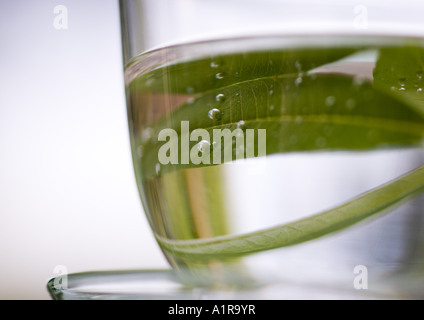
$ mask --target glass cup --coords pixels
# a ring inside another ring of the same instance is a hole
[[[424,132],[424,27],[422,2],[341,1],[215,0],[120,0],[127,107],[134,168],[141,200],[152,230],[169,263],[179,274],[183,282],[196,287],[217,288],[240,294],[253,289],[255,299],[287,297],[287,291],[302,292],[304,298],[318,289],[321,297],[424,298],[424,221],[423,204],[424,176],[422,139]]]

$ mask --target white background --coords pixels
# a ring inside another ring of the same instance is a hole
[[[159,268],[167,266],[150,232],[139,200],[131,163],[125,105],[122,65],[118,3],[113,0],[70,0],[66,1],[32,0],[0,1],[0,299],[49,299],[46,287],[47,280],[57,275],[53,272],[57,265],[64,265],[69,273],[97,270]],[[54,7],[61,4],[68,8],[68,30],[54,29]]]

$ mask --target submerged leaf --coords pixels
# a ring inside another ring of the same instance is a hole
[[[130,90],[145,90],[156,93],[178,94],[202,94],[208,91],[249,80],[286,74],[299,74],[344,57],[359,49],[341,47],[330,50],[323,48],[290,49],[266,51],[257,51],[224,55],[211,56],[191,61],[174,62],[151,71],[145,75],[136,79],[130,83]],[[166,55],[166,49],[162,54]]]
[[[299,220],[283,225],[247,234],[231,236],[216,237],[211,239],[183,240],[174,240],[166,239],[156,235],[157,240],[163,248],[174,255],[184,259],[193,260],[203,260],[233,258],[239,256],[276,248],[298,244],[345,228],[373,215],[380,213],[407,198],[424,190],[424,166],[423,166],[391,182],[366,193],[333,209]]]
[[[209,218],[221,209],[222,198],[215,207],[196,209],[198,203],[189,203],[190,198],[177,202],[181,192],[165,178],[178,173],[191,176],[187,180],[193,189],[200,190],[197,178],[189,175],[196,170],[181,170],[214,165],[213,156],[218,149],[223,156],[229,149],[234,160],[238,152],[237,145],[214,141],[214,130],[238,130],[246,141],[247,130],[266,130],[266,154],[306,151],[362,151],[380,148],[409,147],[421,145],[424,132],[424,107],[421,96],[421,91],[424,50],[416,48],[386,48],[381,51],[374,74],[374,82],[359,82],[348,76],[332,74],[305,74],[307,70],[347,54],[348,50],[299,51],[239,54],[168,65],[154,70],[131,83],[129,87],[135,108],[142,108],[140,101],[149,101],[153,107],[156,98],[163,110],[151,108],[153,114],[148,122],[141,111],[135,119],[135,128],[143,128],[146,121],[150,126],[148,132],[133,132],[133,147],[145,151],[135,163],[138,181],[142,185],[164,183],[167,196],[175,207],[168,212],[178,212],[171,219],[179,220],[187,217],[203,221],[205,215],[197,214],[207,212]],[[223,259],[300,243],[340,230],[392,207],[406,198],[424,190],[424,166],[408,174],[330,210],[290,223],[261,231],[240,235],[214,236],[227,233],[227,229],[203,231],[213,236],[201,236],[188,219],[184,220],[184,228],[172,233],[162,231],[155,234],[162,248],[173,255],[186,260],[200,260]],[[158,154],[166,142],[170,152],[177,149],[177,157],[170,163],[159,163]],[[141,192],[145,203],[153,203],[166,211],[158,192]],[[162,130],[173,130],[175,139],[158,139]],[[197,155],[202,154],[202,162],[186,162],[193,150]],[[197,130],[204,130],[208,136],[192,135]],[[249,154],[245,147],[243,157],[254,156],[258,151]],[[219,188],[211,188],[220,199]],[[179,237],[195,239],[191,240],[171,240]],[[217,225],[222,223],[225,219],[219,217]],[[165,223],[160,220],[156,224],[162,227]],[[158,215],[151,218],[160,219],[164,217]],[[220,164],[227,160],[222,156]],[[176,229],[181,225],[175,222]]]
[[[269,77],[247,81],[209,92],[182,106],[165,119],[155,124],[153,138],[146,142],[144,148],[151,151],[141,159],[141,166],[145,177],[155,174],[154,166],[158,161],[159,150],[165,141],[158,141],[158,136],[162,129],[172,129],[178,134],[178,138],[168,142],[174,144],[174,149],[179,151],[178,162],[161,165],[161,173],[170,171],[214,164],[213,157],[216,148],[220,148],[221,160],[223,164],[225,151],[229,147],[235,161],[237,152],[235,144],[226,144],[220,140],[214,139],[214,129],[228,129],[233,132],[237,128],[242,130],[245,142],[247,129],[253,129],[256,137],[259,129],[266,130],[266,154],[299,151],[328,150],[367,150],[377,148],[415,145],[420,144],[424,131],[424,116],[382,90],[375,89],[369,82],[358,84],[352,78],[340,75],[323,75],[303,76],[299,82],[299,76],[286,75],[277,78]],[[188,134],[182,137],[181,124],[184,120],[189,128],[189,134],[198,129],[206,129],[210,138],[206,140],[211,150],[208,156],[209,163],[184,163],[181,158],[183,153],[187,154],[206,138],[189,139]],[[182,144],[186,140],[188,147],[184,149]],[[244,157],[248,156],[244,149]]]
[[[424,48],[418,47],[392,47],[381,49],[374,71],[374,82],[375,86],[390,93],[409,104],[423,115],[424,113]]]

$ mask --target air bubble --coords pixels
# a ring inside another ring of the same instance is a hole
[[[210,64],[210,67],[213,68],[218,68],[220,66],[219,63],[218,63],[214,61],[213,60]]]
[[[193,97],[191,97],[187,99],[186,103],[188,104],[192,104],[194,102],[195,98]]]
[[[365,81],[364,79],[357,77],[353,79],[353,85],[357,87],[359,87],[363,85]]]
[[[423,75],[423,71],[422,70],[418,70],[420,71],[417,71],[416,75],[418,79],[418,80],[422,80]]]
[[[209,109],[208,116],[209,118],[213,120],[221,120],[222,116],[222,114],[220,110],[215,108],[214,108],[210,110]]]
[[[225,101],[225,95],[223,94],[218,94],[217,96],[216,94],[216,98],[215,96],[216,101],[221,102]]]
[[[275,109],[274,105],[270,105],[269,107],[270,111],[273,111]]]
[[[149,80],[148,78],[145,82],[145,86],[149,87],[153,84],[154,80],[155,79],[150,78]]]
[[[399,91],[404,91],[407,89],[405,87],[401,87],[400,86]]]
[[[241,129],[241,128],[245,126],[245,121],[244,120],[240,120],[237,124],[237,126],[236,124],[237,128]]]
[[[147,141],[152,138],[153,133],[153,129],[149,127],[147,127],[142,131],[141,136],[141,140],[143,143]]]
[[[210,145],[211,145],[209,141],[205,140],[201,140],[196,146],[197,149],[200,153],[205,154],[209,153],[210,151]]]
[[[224,74],[222,73],[217,73],[215,76],[216,79],[223,79],[224,78]]]
[[[417,93],[422,93],[423,92],[423,88],[418,88],[417,91]]]
[[[325,101],[326,106],[329,107],[333,106],[334,105],[336,100],[334,96],[328,96]]]
[[[297,87],[298,86],[302,83],[303,80],[301,76],[297,77],[294,83]]]
[[[355,108],[356,104],[355,100],[352,98],[348,99],[346,102],[346,106],[348,110],[351,110]]]
[[[302,68],[302,66],[300,62],[299,61],[295,61],[295,66],[298,72],[301,72]]]
[[[156,163],[155,168],[156,175],[157,174],[161,173],[160,172],[161,167],[159,163]]]
[[[398,89],[394,86],[393,85],[390,89],[392,90],[390,91],[395,91]]]
[[[322,137],[318,137],[315,142],[315,143],[318,148],[322,148],[326,146],[327,142],[326,138]]]

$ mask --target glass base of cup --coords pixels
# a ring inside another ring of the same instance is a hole
[[[304,284],[300,285],[295,283],[286,282],[264,283],[251,288],[245,289],[202,287],[190,286],[182,282],[174,270],[127,270],[123,271],[104,271],[79,273],[64,275],[50,279],[47,284],[48,292],[53,300],[384,300],[391,299],[397,300],[415,298],[410,296],[403,296],[398,293],[382,290],[375,291],[371,290],[360,290],[353,288],[343,288],[327,286],[320,286]]]

